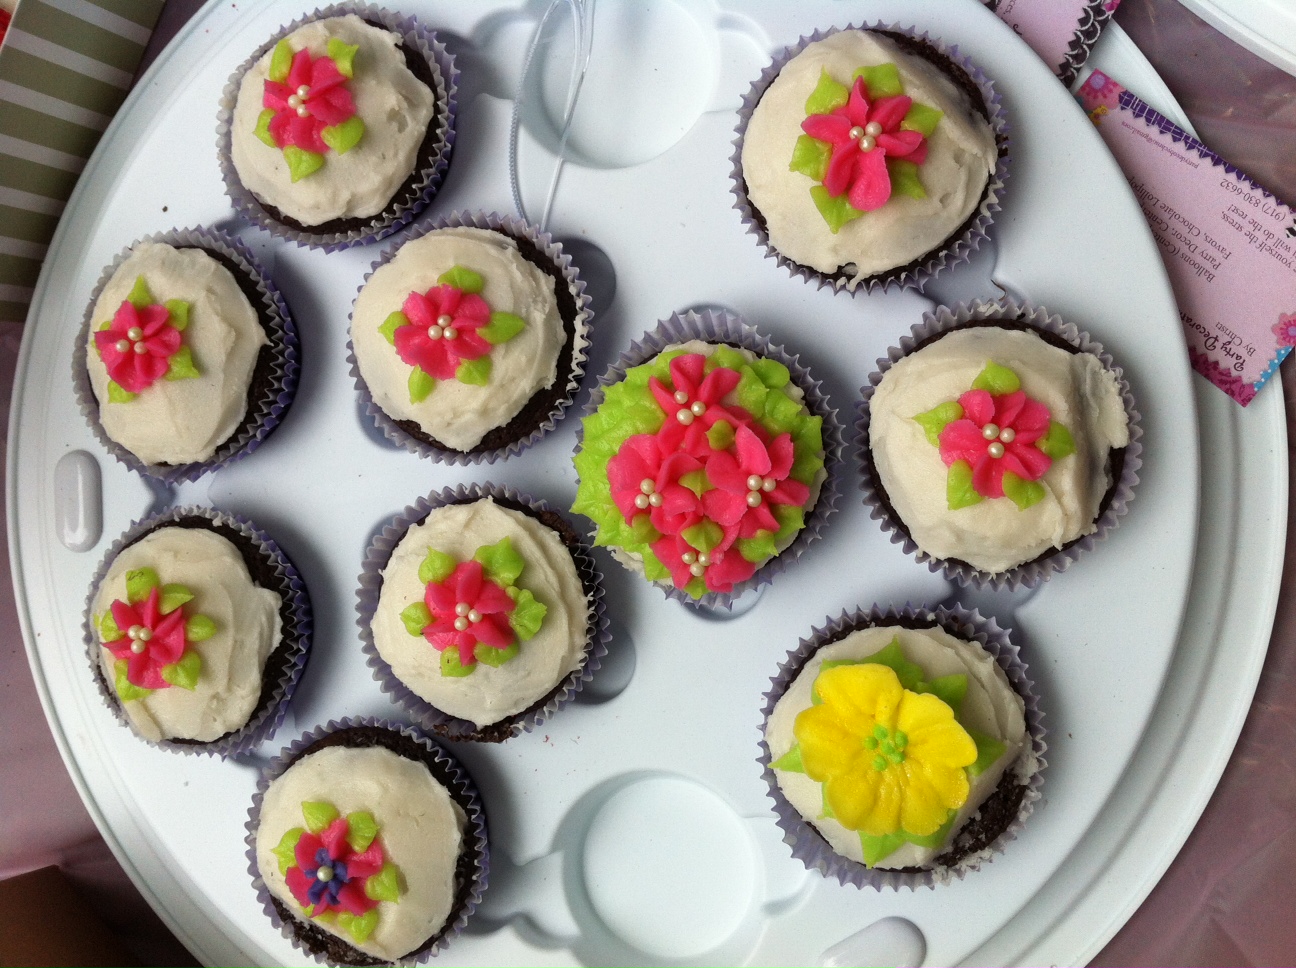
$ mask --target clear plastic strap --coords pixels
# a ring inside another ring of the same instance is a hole
[[[514,204],[518,214],[523,220],[529,221],[521,193],[518,160],[518,146],[523,98],[528,90],[537,92],[541,87],[531,79],[536,54],[547,25],[556,11],[564,7],[570,11],[574,35],[575,54],[570,75],[566,102],[560,126],[557,156],[546,197],[542,217],[537,224],[542,231],[546,230],[564,163],[566,147],[578,99],[589,65],[593,33],[594,0],[552,0],[538,23],[527,51],[518,90],[515,96],[511,119],[509,153],[509,173]]]

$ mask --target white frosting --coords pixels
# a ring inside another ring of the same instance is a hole
[[[293,184],[281,150],[265,144],[255,134],[258,118],[264,109],[263,94],[274,48],[259,59],[241,80],[232,119],[231,158],[241,181],[257,198],[306,226],[314,226],[338,218],[365,218],[381,212],[414,169],[419,149],[435,111],[435,95],[407,68],[399,35],[371,26],[353,14],[306,23],[286,37],[294,52],[306,48],[315,59],[326,54],[330,37],[360,47],[354,59],[354,76],[346,83],[366,131],[358,144],[342,155],[330,149],[322,168]]]
[[[395,549],[383,573],[383,583],[372,629],[375,646],[396,676],[411,690],[443,712],[483,727],[521,712],[546,695],[583,662],[591,607],[570,554],[558,535],[532,517],[500,506],[488,498],[468,504],[447,505],[433,510],[422,523],[409,529]],[[482,546],[494,544],[506,536],[526,563],[517,583],[548,608],[540,629],[531,639],[520,642],[520,654],[496,668],[479,662],[471,674],[459,678],[441,675],[439,652],[420,636],[409,635],[399,615],[411,603],[423,601],[424,585],[418,578],[418,569],[432,547],[464,563]]]
[[[765,219],[771,246],[796,263],[827,273],[855,264],[846,287],[853,289],[861,279],[906,264],[939,247],[978,207],[985,187],[996,166],[997,150],[993,130],[959,90],[928,61],[902,53],[889,38],[868,31],[844,30],[809,45],[785,65],[754,108],[744,139],[741,161],[750,201]],[[929,153],[918,174],[928,196],[922,200],[895,193],[883,207],[851,221],[834,235],[814,204],[809,190],[814,183],[809,177],[788,168],[806,113],[805,102],[820,80],[822,69],[840,83],[850,84],[856,69],[886,63],[897,64],[905,93],[915,101],[944,111],[944,116],[928,141]]]
[[[893,507],[920,548],[932,557],[960,559],[989,574],[1007,570],[1094,530],[1099,505],[1110,484],[1109,451],[1129,443],[1128,420],[1116,378],[1093,354],[1067,352],[1028,332],[987,327],[958,329],[898,361],[884,375],[870,402],[870,444],[879,479]],[[991,360],[1016,372],[1027,395],[1048,407],[1052,420],[1067,426],[1076,444],[1076,453],[1056,460],[1041,479],[1045,498],[1023,511],[1008,498],[986,500],[951,512],[946,497],[947,468],[914,417],[963,394]]]
[[[93,392],[99,403],[99,422],[108,436],[147,464],[179,464],[207,460],[236,431],[246,415],[248,391],[260,348],[269,342],[256,313],[229,270],[204,251],[149,242],[137,246],[112,275],[93,308],[87,347],[87,368]],[[158,305],[176,298],[190,303],[188,326],[182,331],[183,344],[189,347],[200,376],[177,380],[159,379],[127,403],[108,401],[109,376],[94,342],[94,332],[111,320],[141,275]]]
[[[186,615],[203,614],[215,621],[216,633],[206,640],[189,644],[201,657],[201,671],[193,691],[176,686],[155,690],[142,699],[122,702],[123,712],[138,735],[150,740],[185,739],[209,742],[243,726],[258,706],[266,660],[280,641],[280,595],[255,585],[238,549],[226,538],[209,530],[168,526],[157,529],[123,550],[113,561],[91,604],[94,617],[109,611],[113,600],[127,601],[126,574],[142,567],[153,568],[162,584],[183,584],[195,595],[184,607]],[[100,649],[101,669],[110,686],[115,681],[114,656],[105,648]]]
[[[264,796],[256,836],[256,862],[268,890],[304,921],[306,916],[288,888],[273,851],[288,830],[303,827],[302,802],[330,802],[343,816],[356,811],[368,811],[376,821],[386,857],[399,868],[402,891],[397,901],[379,901],[377,926],[365,942],[357,942],[349,934],[319,920],[311,922],[368,955],[391,961],[410,953],[443,927],[452,911],[455,894],[455,867],[462,848],[465,814],[423,764],[377,746],[352,748],[333,745],[306,755],[271,783]]]
[[[944,675],[967,674],[968,689],[958,714],[961,725],[1006,743],[1005,753],[976,778],[972,778],[968,800],[959,811],[944,846],[932,849],[906,843],[874,866],[890,869],[923,866],[939,855],[978,808],[994,791],[1005,771],[1016,763],[1015,776],[1027,776],[1037,767],[1026,732],[1023,700],[1012,688],[1005,673],[992,656],[978,645],[957,638],[939,628],[913,629],[887,626],[857,630],[840,641],[817,650],[775,705],[764,731],[773,763],[795,745],[794,727],[796,715],[811,704],[811,689],[824,660],[867,659],[898,638],[906,659],[922,667],[928,681]],[[780,789],[790,804],[822,834],[836,852],[860,863],[864,861],[859,833],[843,827],[837,820],[822,817],[823,805],[822,786],[803,773],[773,770]]]
[[[469,227],[435,230],[402,246],[392,260],[376,269],[359,293],[352,316],[352,342],[360,372],[376,403],[393,419],[414,421],[441,444],[464,452],[476,447],[488,432],[509,422],[538,390],[554,385],[558,357],[566,337],[558,309],[553,278],[519,254],[516,241],[501,233]],[[491,375],[486,386],[466,384],[454,379],[437,381],[432,393],[419,403],[411,403],[408,382],[412,367],[403,362],[379,330],[390,313],[400,310],[410,292],[424,293],[438,285],[438,277],[456,265],[474,270],[485,280],[480,294],[494,312],[513,313],[527,323],[522,332],[490,349]]]

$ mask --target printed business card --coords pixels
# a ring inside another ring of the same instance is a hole
[[[1296,345],[1296,213],[1111,78],[1095,70],[1076,94],[1127,177],[1159,245],[1175,293],[1193,367],[1245,407]]]
[[[985,0],[985,5],[1005,22],[1045,61],[1064,84],[1069,87],[1088,58],[1091,48],[1119,5],[1120,0]]]

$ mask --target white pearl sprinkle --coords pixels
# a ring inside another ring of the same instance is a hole
[[[652,494],[647,496],[648,501],[651,506],[655,508],[659,508],[663,506],[664,502],[664,497],[659,493],[655,492]]]
[[[761,490],[767,493],[772,492],[777,486],[777,481],[771,478],[767,478],[762,481]]]
[[[875,138],[883,132],[882,124],[872,121],[865,125],[862,133]]]
[[[153,631],[146,627],[142,627],[139,631],[137,638],[139,641],[147,643],[153,636]]]
[[[876,145],[876,139],[870,136],[866,135],[859,139],[859,145],[862,151],[868,152],[874,149]]]
[[[763,499],[759,490],[752,490],[748,492],[746,500],[747,505],[752,508],[759,507]]]
[[[693,551],[682,553],[681,559],[684,564],[689,565],[694,565],[697,561],[697,556]]]
[[[655,484],[651,478],[646,478],[641,481],[640,488],[641,492],[646,495],[655,492]]]
[[[695,401],[690,407],[690,411],[696,416],[702,416],[706,411],[706,405],[700,401]]]
[[[456,603],[455,611],[456,615],[462,617],[467,615],[471,609],[471,606],[465,602]]]
[[[437,317],[437,324],[443,327],[449,327],[453,322],[453,318],[448,314],[442,314]]]
[[[132,625],[127,631],[127,636],[133,640],[138,638],[139,634],[142,630],[142,626],[138,625]]]
[[[137,640],[132,642],[130,648],[133,654],[141,654],[145,651],[146,645],[143,641]]]
[[[1011,443],[1015,438],[1015,431],[1011,428],[1005,428],[999,432],[999,439],[1005,443]]]
[[[287,100],[287,103],[289,107],[295,110],[301,107],[303,102],[299,95],[294,94],[289,96]]]
[[[120,339],[114,345],[116,350],[121,353],[125,353],[130,350],[131,344],[127,339]]]
[[[308,117],[310,112],[307,107],[303,105],[297,108],[296,112],[298,116],[303,118]]]
[[[446,327],[443,331],[445,339],[450,340],[457,338],[458,332],[454,327]]]
[[[994,440],[999,436],[1000,428],[995,423],[987,423],[982,429],[982,436],[988,440]]]
[[[649,508],[650,504],[649,496],[645,494],[639,494],[634,501],[635,506],[641,510],[645,510]]]
[[[470,625],[469,621],[465,616],[455,619],[454,626],[457,631],[466,631]]]
[[[137,341],[143,338],[143,332],[141,327],[132,327],[128,329],[126,336],[133,341]]]
[[[471,609],[467,616],[468,620],[472,623],[479,623],[482,619],[482,615],[477,609]]]
[[[686,426],[691,424],[694,419],[694,414],[690,411],[692,410],[682,409],[676,412],[677,421]]]
[[[688,402],[688,396],[686,392],[682,390],[679,390],[674,393],[673,397],[676,403],[683,405]]]
[[[711,560],[709,553],[702,552],[697,555],[697,563],[705,567],[710,566]]]
[[[865,135],[866,131],[865,128],[858,126],[854,126],[848,131],[848,136],[853,140],[858,140]]]
[[[758,475],[750,475],[746,482],[748,490],[756,490],[760,488],[762,484],[762,478]]]
[[[997,459],[1003,457],[1005,452],[1003,444],[997,441],[990,444],[987,449],[988,452],[991,457]]]
[[[316,877],[321,882],[326,883],[332,880],[334,876],[334,872],[332,868],[327,866],[322,866],[317,869]]]
[[[142,355],[148,352],[147,346],[142,342],[138,342],[134,344],[134,352],[139,355]]]
[[[434,323],[427,331],[429,338],[433,340],[440,339],[442,336],[444,331],[442,327]]]
[[[303,84],[298,87],[296,91],[297,96],[304,98],[308,96],[310,89],[308,85]]]
[[[695,577],[703,577],[706,568],[700,563],[696,563],[691,565],[689,569],[690,574]]]

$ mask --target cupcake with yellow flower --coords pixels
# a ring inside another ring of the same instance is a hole
[[[1016,648],[995,621],[961,609],[906,609],[847,614],[814,633],[789,656],[767,695],[761,761],[785,840],[805,866],[859,887],[933,886],[977,868],[1010,841],[1037,801],[1045,746],[1032,685]]]

